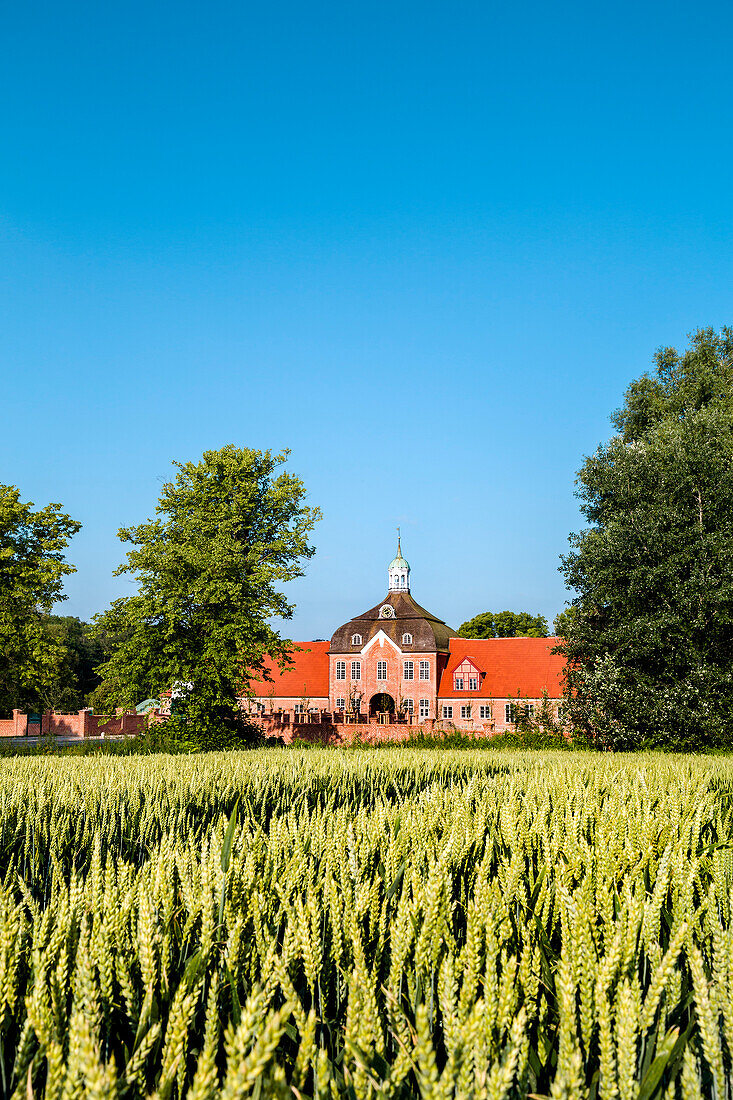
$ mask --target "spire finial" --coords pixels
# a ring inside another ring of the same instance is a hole
[[[402,557],[401,546],[401,528],[397,527],[398,540],[397,553],[389,567],[389,587],[390,591],[398,591],[409,592],[409,578],[410,568],[408,562]]]

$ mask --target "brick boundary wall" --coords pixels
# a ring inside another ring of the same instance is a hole
[[[18,710],[13,710],[13,715],[11,719],[0,719],[0,737],[16,737],[25,736],[27,728],[27,715]]]
[[[110,715],[97,715],[84,709],[74,714],[58,714],[54,712],[44,712],[41,723],[28,724],[26,713],[14,709],[12,719],[0,720],[0,738],[34,736],[58,736],[84,738],[139,735],[146,728],[147,716],[132,712]],[[160,717],[159,712],[155,711],[151,715],[154,721]]]
[[[291,722],[275,715],[253,718],[253,724],[259,727],[265,736],[278,738],[288,745],[301,741],[329,745],[348,745],[357,742],[372,744],[383,742],[396,742],[405,741],[422,732],[428,735],[450,734],[455,732],[490,738],[494,735],[493,731],[480,728],[471,731],[457,729],[432,719],[427,719],[420,722],[383,724],[378,722],[336,723],[327,719],[320,722]]]

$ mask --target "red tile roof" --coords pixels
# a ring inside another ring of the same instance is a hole
[[[292,664],[282,670],[269,657],[264,660],[264,667],[269,673],[271,680],[252,679],[249,685],[257,696],[266,696],[273,692],[275,697],[286,697],[299,698],[305,696],[312,698],[329,697],[329,665],[328,652],[330,645],[329,641],[295,643],[291,656]]]
[[[448,663],[441,677],[438,694],[442,698],[502,698],[513,697],[540,698],[545,689],[553,699],[562,696],[562,674],[564,667],[564,658],[550,652],[562,640],[558,638],[504,638],[481,640],[472,640],[454,637],[450,641],[450,654]],[[453,671],[467,656],[483,674],[478,691],[455,691],[453,687]]]

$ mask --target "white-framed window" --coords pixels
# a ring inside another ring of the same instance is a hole
[[[377,661],[377,675],[376,677],[378,681],[387,681],[387,661]]]
[[[340,660],[336,662],[336,680],[346,680],[346,662]]]
[[[461,719],[471,719],[471,704],[467,705],[461,705]]]
[[[411,698],[405,698],[404,703],[406,712],[412,715],[414,711],[414,700]]]
[[[486,704],[479,706],[479,714],[481,719],[491,719],[492,715],[491,705]]]
[[[361,680],[361,661],[357,660],[351,662],[351,677],[352,681],[357,681]]]
[[[468,680],[468,691],[478,691],[478,677],[475,675],[469,675]]]
[[[402,645],[413,645],[413,635],[410,633],[404,633],[402,636]]]
[[[335,701],[335,710],[345,710],[345,697],[338,697]]]
[[[464,677],[461,675],[455,675],[454,678],[454,690],[459,691],[464,690]]]
[[[419,677],[421,681],[429,681],[430,677],[430,665],[428,660],[420,660],[419,665]]]
[[[351,642],[352,645],[362,645],[362,635],[357,633],[352,635]]]
[[[443,719],[452,719],[453,715],[453,705],[442,705],[442,715]]]
[[[410,681],[414,679],[414,662],[411,660],[406,660],[403,662],[404,668],[404,679]]]
[[[422,719],[427,719],[429,716],[430,704],[429,699],[425,698],[421,698],[419,701],[419,717]]]
[[[400,581],[400,586],[403,590],[404,589],[406,588],[406,579],[405,575],[402,575]]]
[[[305,708],[304,704],[300,703],[296,703],[294,706],[294,713],[301,714],[305,712]]]
[[[505,704],[505,722],[515,722],[521,716],[528,718],[534,717],[535,707],[535,703],[516,703],[512,704]]]

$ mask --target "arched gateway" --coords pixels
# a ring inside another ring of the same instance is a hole
[[[369,711],[370,717],[375,717],[379,714],[387,713],[394,717],[395,707],[395,702],[391,695],[383,692],[379,692],[370,698]]]

